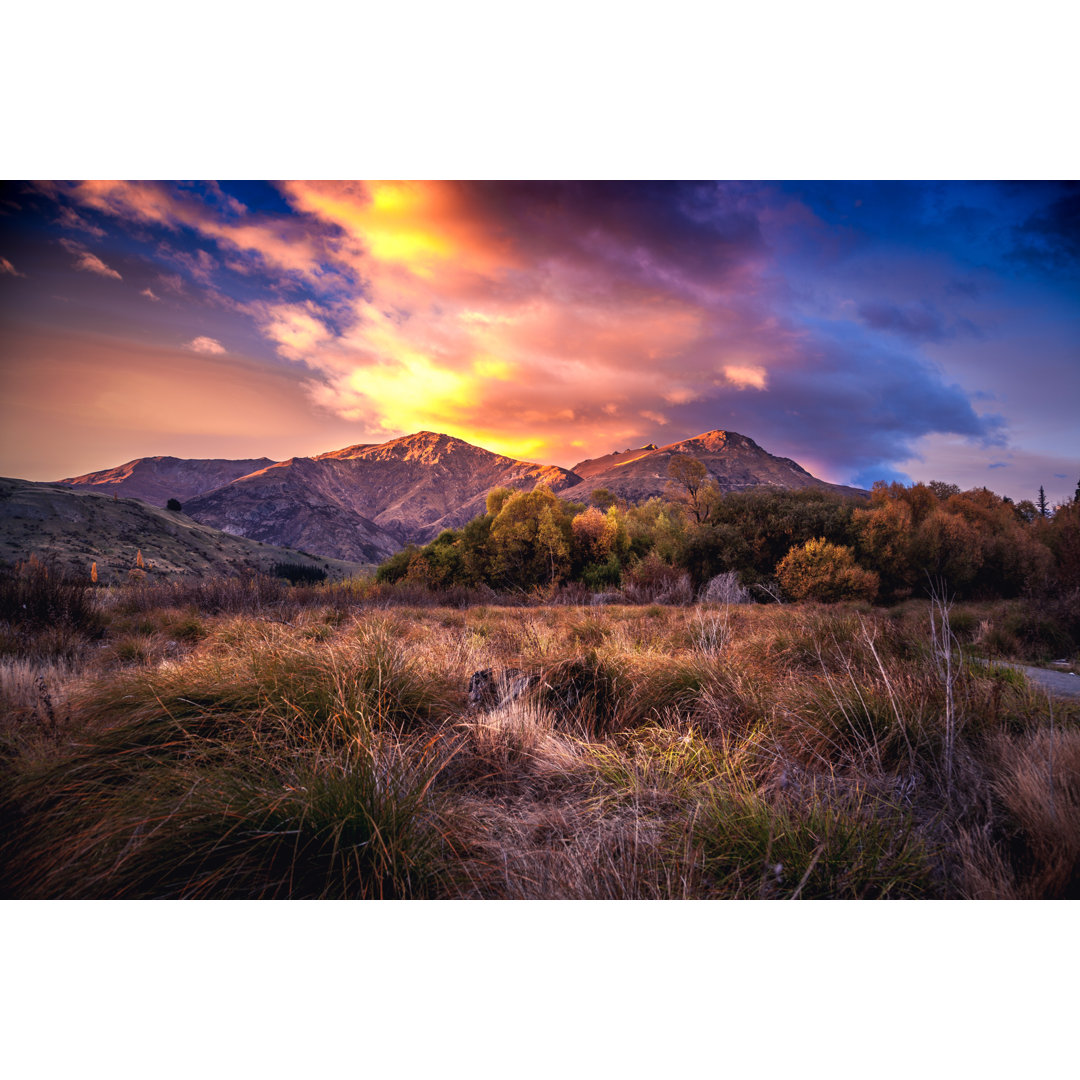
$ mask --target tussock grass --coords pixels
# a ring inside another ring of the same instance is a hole
[[[201,604],[195,594],[106,603],[102,640],[66,656],[45,650],[0,659],[0,887],[6,897],[127,897],[765,898],[1072,897],[1080,890],[1080,707],[1047,703],[1020,680],[961,659],[959,638],[977,639],[986,610],[964,610],[935,648],[928,605],[909,603],[888,611],[814,605],[439,607],[382,606],[364,589],[312,587],[305,601],[254,603],[234,582]],[[501,691],[481,707],[468,705],[469,677],[488,670]],[[240,597],[252,610],[230,610],[222,598]]]

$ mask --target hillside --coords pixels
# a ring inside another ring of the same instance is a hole
[[[175,574],[231,574],[240,571],[269,571],[276,562],[293,562],[324,568],[331,577],[344,577],[365,569],[359,563],[306,555],[292,550],[230,535],[191,520],[187,515],[158,508],[136,499],[121,499],[94,491],[78,491],[59,485],[0,478],[0,564],[12,565],[33,555],[56,557],[64,567],[88,575],[92,562],[96,562],[101,583],[124,579],[141,552],[151,580]]]
[[[138,498],[163,508],[171,497],[183,502],[193,496],[231,482],[240,477],[273,464],[270,458],[232,460],[228,459],[184,459],[166,456],[138,458],[114,468],[59,480],[59,484],[84,489],[94,489],[123,498]]]
[[[450,436],[422,432],[383,444],[355,446],[309,458],[296,458],[268,467],[189,501],[185,508],[193,517],[229,532],[361,560],[385,557],[410,542],[427,542],[445,528],[458,527],[483,511],[488,491],[501,485],[528,491],[543,483],[560,492],[580,479],[565,469],[524,462],[490,452]]]
[[[771,455],[752,440],[735,432],[716,430],[661,447],[651,444],[584,461],[570,469],[512,459],[447,435],[424,431],[379,444],[359,444],[309,457],[296,457],[276,463],[264,458],[235,461],[212,459],[142,458],[110,470],[60,481],[77,490],[135,495],[162,507],[169,497],[180,499],[187,517],[231,535],[361,563],[379,563],[409,543],[425,544],[444,529],[460,527],[483,512],[488,491],[503,486],[525,491],[544,485],[568,500],[587,502],[600,487],[631,503],[669,492],[668,466],[674,454],[688,454],[702,461],[723,492],[766,486],[790,489],[817,488],[852,494],[858,491],[819,480],[792,460]]]
[[[764,450],[751,439],[733,431],[714,430],[689,439],[659,447],[654,445],[613,453],[601,458],[587,460],[575,465],[572,471],[584,481],[562,493],[565,498],[587,501],[594,490],[604,488],[628,502],[640,502],[652,496],[665,494],[669,484],[668,466],[673,456],[687,455],[700,460],[723,492],[739,491],[757,487],[775,487],[797,490],[807,488],[827,489],[846,494],[861,494],[860,489],[830,484],[813,476],[791,459],[777,457]]]

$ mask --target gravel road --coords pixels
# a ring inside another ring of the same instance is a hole
[[[1026,665],[996,661],[981,661],[1012,668],[1023,673],[1032,684],[1048,692],[1055,697],[1073,700],[1080,700],[1080,676]]]

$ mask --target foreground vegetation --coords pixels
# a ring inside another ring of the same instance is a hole
[[[543,488],[528,493],[495,488],[488,496],[486,511],[459,530],[446,530],[425,547],[407,547],[384,562],[378,572],[379,581],[445,589],[482,587],[526,593],[542,589],[617,590],[631,602],[689,602],[717,575],[732,573],[759,598],[895,602],[914,596],[926,596],[943,580],[956,598],[978,600],[1047,593],[1080,587],[1080,500],[1074,499],[1050,512],[1027,501],[1016,504],[983,488],[962,492],[955,484],[877,484],[867,499],[814,488],[798,491],[763,487],[724,495],[694,458],[673,457],[667,498],[654,497],[639,505],[626,505],[602,488],[592,493],[592,505],[568,502]]]
[[[965,653],[1048,659],[1063,648],[1075,659],[1074,594],[1050,612],[1018,600],[944,607],[916,600],[877,610],[865,604],[433,606],[436,595],[375,583],[287,586],[264,578],[157,587],[142,584],[58,594],[7,578],[0,605],[0,883],[4,897],[193,898],[1050,898],[1080,896],[1080,706],[1047,700],[1016,672],[972,663]]]

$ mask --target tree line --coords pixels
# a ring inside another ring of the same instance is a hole
[[[924,593],[941,581],[957,599],[991,599],[1080,586],[1080,497],[1051,512],[1028,501],[1015,503],[984,488],[963,491],[950,483],[877,483],[867,497],[845,495],[825,489],[794,490],[764,487],[723,494],[696,458],[672,458],[668,493],[631,506],[604,489],[595,490],[589,504],[565,501],[544,487],[527,493],[499,487],[488,494],[485,512],[460,529],[446,530],[425,546],[409,546],[385,561],[376,572],[379,582],[406,582],[436,589],[485,586],[500,591],[553,590],[573,582],[593,591],[620,589],[637,598],[659,588],[689,598],[719,574],[735,574],[742,586],[789,599],[893,601]]]

